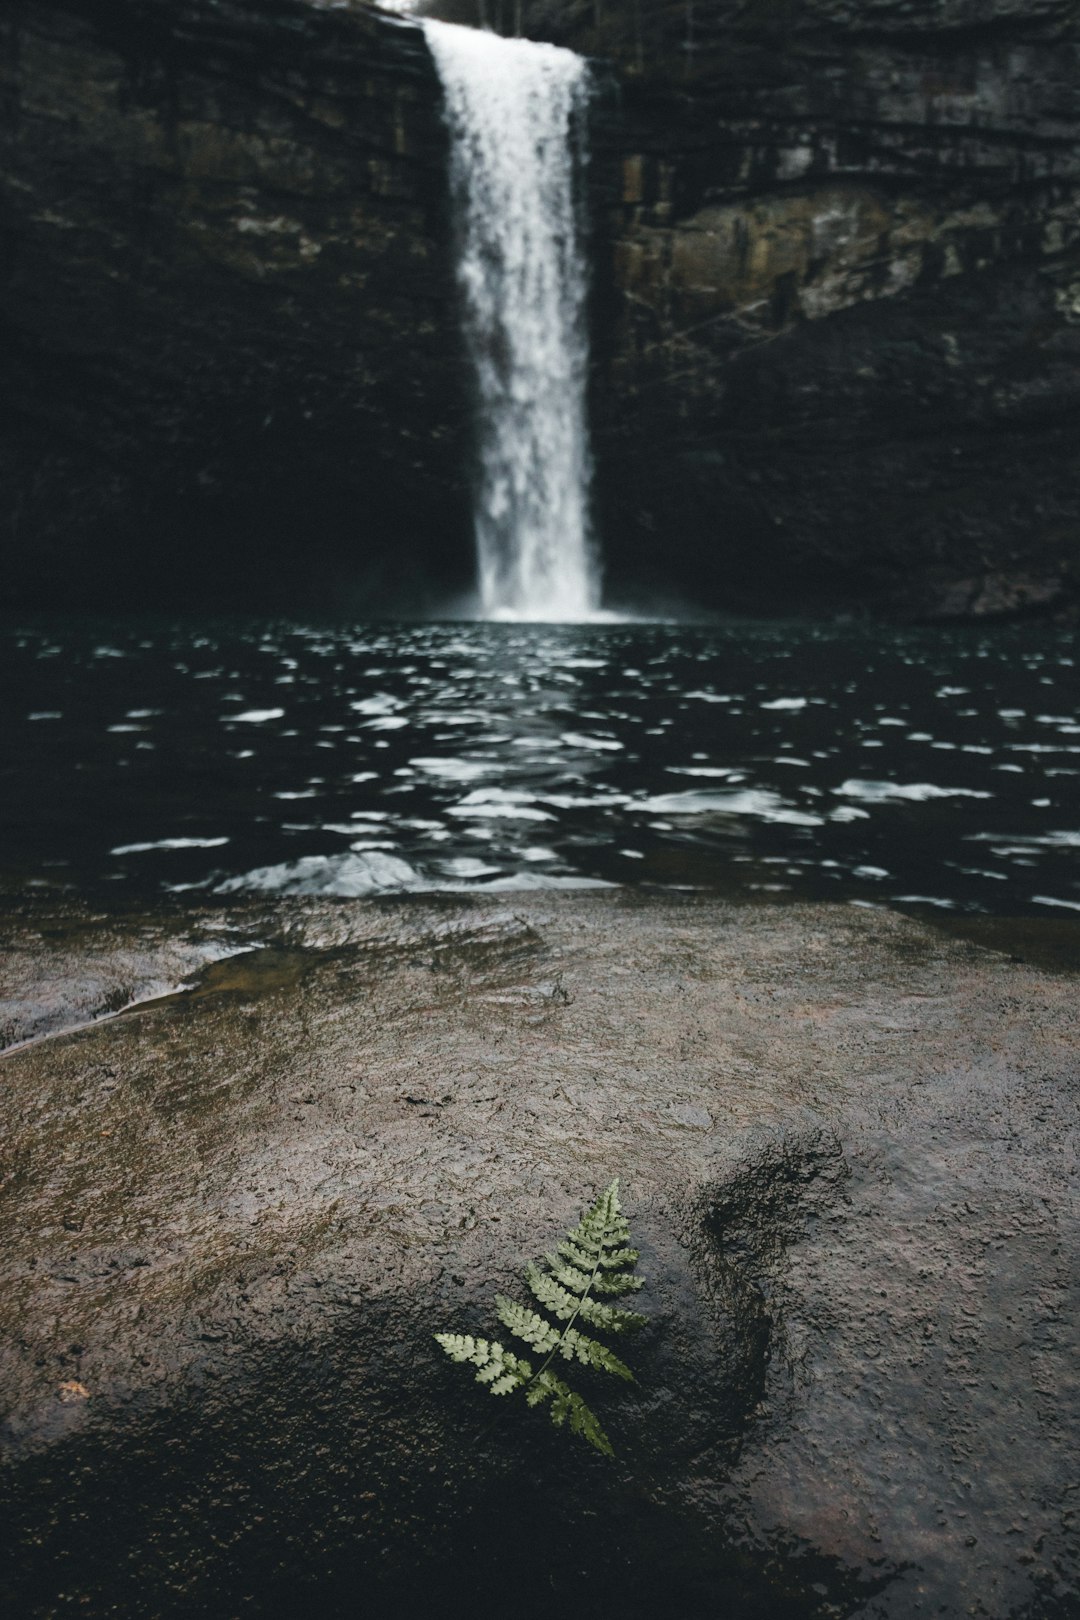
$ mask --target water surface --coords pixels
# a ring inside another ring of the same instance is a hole
[[[6,633],[3,650],[2,874],[7,887],[56,886],[86,893],[378,893],[612,884],[712,890],[749,898],[826,898],[1005,914],[1080,913],[1080,710],[1074,633],[1044,626],[942,631],[799,625],[448,625],[125,624],[28,623]]]

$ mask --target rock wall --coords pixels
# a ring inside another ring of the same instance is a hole
[[[486,19],[601,56],[594,130],[596,489],[611,594],[761,610],[858,608],[916,617],[1075,611],[1080,597],[1080,21],[1070,0],[520,0],[483,0]],[[9,0],[0,19],[0,317],[7,378],[0,415],[0,533],[4,534],[3,601],[18,606],[192,602],[366,605],[442,599],[471,576],[466,378],[458,346],[437,77],[416,24],[351,0]],[[481,0],[437,0],[429,9],[477,21]]]
[[[603,57],[617,65],[598,113],[596,165],[601,350],[595,389],[603,525],[614,579],[678,577],[696,597],[758,607],[856,602],[922,617],[1063,609],[1080,592],[1080,472],[1076,427],[1080,390],[1080,25],[1072,0],[579,0],[525,0],[525,30]],[[459,17],[473,19],[475,0],[453,0]]]
[[[301,0],[10,0],[0,17],[0,330],[6,369],[0,435],[0,515],[7,605],[340,602],[405,585],[421,595],[425,575],[440,589],[468,577],[467,504],[460,485],[461,380],[445,219],[444,148],[437,79],[418,28],[362,5],[327,7]]]

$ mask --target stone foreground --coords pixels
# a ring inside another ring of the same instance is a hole
[[[117,994],[116,952],[158,987],[169,966],[218,954],[223,936],[259,949],[210,968],[194,991],[10,1053],[1,1064],[4,1189],[0,1375],[6,1448],[2,1495],[11,1614],[420,1614],[492,1612],[516,1588],[516,1612],[777,1616],[1069,1616],[1080,1602],[1074,1468],[1078,1445],[1076,1096],[1079,1008],[1074,982],[876,910],[803,906],[757,909],[606,894],[366,904],[293,902],[100,927],[115,965],[77,975],[71,1023],[87,1015],[93,971]],[[431,1344],[434,1329],[492,1330],[491,1302],[616,1173],[650,1282],[640,1301],[653,1323],[626,1351],[639,1383],[595,1398],[619,1454],[610,1465],[533,1414],[492,1403]],[[21,1018],[61,946],[23,922],[14,931]]]

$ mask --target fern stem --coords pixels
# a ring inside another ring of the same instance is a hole
[[[578,1305],[564,1327],[558,1340],[540,1367],[521,1387],[522,1391],[526,1391],[539,1380],[558,1354],[568,1332],[579,1314],[582,1304],[588,1299],[591,1289],[600,1269],[601,1250],[596,1259],[589,1282],[581,1296]],[[496,1426],[499,1420],[497,1415],[481,1433],[480,1440],[484,1440]]]
[[[568,1332],[572,1327],[589,1295],[600,1269],[603,1247],[597,1255],[589,1282],[579,1299],[578,1305],[564,1327],[557,1342],[535,1374],[521,1387],[526,1390],[539,1380],[559,1352]]]

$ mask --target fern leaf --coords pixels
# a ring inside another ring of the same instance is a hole
[[[551,1398],[551,1418],[556,1427],[560,1427],[569,1419],[571,1432],[579,1434],[603,1454],[610,1457],[614,1455],[613,1449],[596,1416],[580,1396],[548,1370],[539,1375],[527,1397],[528,1403],[534,1407]]]
[[[640,1313],[613,1306],[606,1305],[599,1301],[587,1300],[581,1311],[582,1318],[597,1330],[619,1334],[639,1329],[647,1325],[649,1319]]]
[[[591,1326],[600,1331],[619,1334],[639,1329],[647,1325],[648,1318],[641,1314],[618,1307],[607,1305],[597,1300],[585,1299],[579,1315]]]
[[[518,1372],[514,1370],[505,1372],[490,1382],[489,1389],[491,1394],[497,1396],[510,1393],[529,1381],[530,1373],[520,1376]],[[483,1381],[482,1376],[478,1375],[478,1381]],[[528,1362],[523,1364],[527,1368]]]
[[[561,1284],[577,1296],[583,1296],[593,1285],[592,1271],[584,1272],[569,1264],[554,1253],[548,1253],[544,1257],[546,1264]]]
[[[534,1375],[530,1362],[506,1350],[499,1342],[473,1338],[469,1335],[435,1334],[435,1339],[453,1361],[460,1363],[470,1363],[478,1368],[476,1381],[489,1387],[491,1393],[497,1395],[505,1394],[529,1382]]]
[[[477,1366],[485,1366],[489,1358],[489,1341],[475,1339],[469,1335],[458,1335],[445,1333],[433,1335],[437,1341],[454,1362],[474,1361]]]
[[[620,1334],[643,1325],[647,1318],[594,1296],[617,1297],[641,1288],[643,1280],[631,1273],[639,1255],[630,1244],[630,1228],[619,1206],[617,1180],[611,1183],[545,1260],[548,1271],[531,1262],[524,1277],[540,1311],[500,1294],[496,1296],[496,1312],[504,1327],[544,1360],[535,1373],[531,1362],[495,1341],[447,1333],[434,1335],[451,1360],[476,1367],[476,1380],[498,1396],[523,1389],[527,1406],[538,1407],[550,1401],[550,1415],[557,1428],[566,1425],[604,1455],[612,1456],[612,1447],[596,1416],[580,1395],[550,1369],[556,1357],[633,1382],[633,1373],[608,1345],[574,1325],[579,1320],[595,1333]]]
[[[559,1330],[546,1321],[543,1317],[505,1296],[496,1295],[497,1314],[504,1325],[518,1338],[542,1355],[548,1354],[556,1348],[561,1336]]]
[[[558,1252],[566,1258],[577,1269],[584,1272],[586,1283],[595,1268],[597,1253],[590,1253],[568,1238],[561,1241],[558,1245]]]
[[[569,1233],[559,1246],[560,1251],[572,1258],[576,1255],[581,1258],[574,1259],[576,1264],[587,1263],[590,1269],[594,1266],[598,1255],[603,1252],[603,1235],[599,1233],[592,1233],[583,1226],[579,1226]]]
[[[646,1325],[647,1318],[639,1314],[603,1304],[587,1297],[582,1298],[561,1285],[558,1279],[542,1271],[533,1263],[526,1268],[526,1282],[539,1303],[560,1321],[566,1321],[577,1315],[597,1329],[617,1334]]]
[[[625,1242],[629,1235],[629,1225],[621,1214],[618,1198],[618,1182],[614,1181],[599,1197],[570,1236],[570,1240],[597,1254],[614,1242]]]
[[[612,1269],[635,1264],[640,1257],[639,1252],[632,1248],[621,1248],[609,1253],[602,1253],[599,1259],[599,1264],[605,1269]]]
[[[537,1301],[560,1321],[568,1321],[577,1314],[585,1315],[585,1302],[581,1296],[565,1287],[554,1277],[538,1268],[533,1262],[526,1267],[526,1282]]]
[[[609,1296],[616,1296],[641,1289],[644,1285],[644,1279],[626,1274],[620,1274],[610,1277],[597,1276],[592,1285],[592,1291]]]
[[[557,1341],[557,1351],[565,1360],[572,1361],[576,1359],[585,1365],[610,1372],[629,1382],[634,1382],[633,1373],[608,1347],[571,1327],[567,1327]]]

